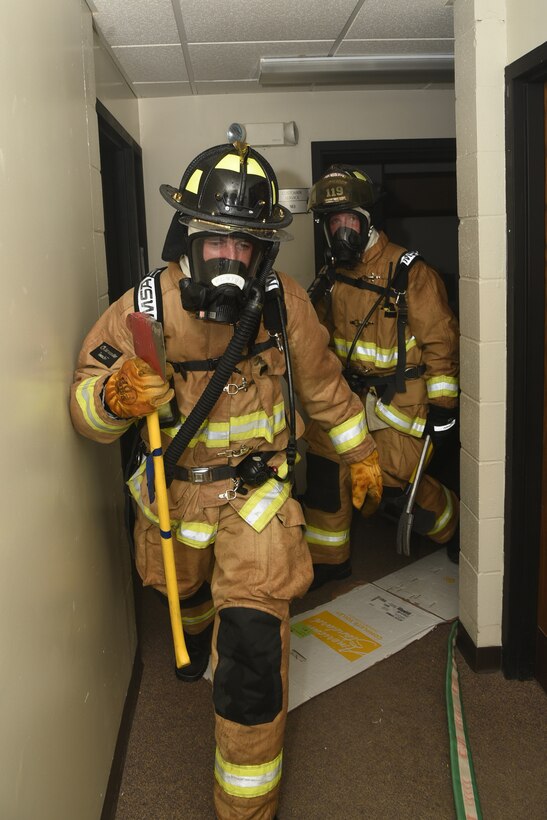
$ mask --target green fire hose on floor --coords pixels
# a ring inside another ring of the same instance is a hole
[[[456,619],[449,634],[445,687],[449,736],[451,769],[453,789],[457,820],[482,820],[482,815],[469,742],[464,716],[460,688],[459,675],[455,658],[455,647],[458,622]]]

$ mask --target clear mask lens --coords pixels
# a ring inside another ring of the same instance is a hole
[[[244,234],[210,234],[198,234],[189,237],[189,256],[191,276],[195,282],[208,286],[217,287],[228,284],[243,289],[246,280],[254,276],[263,255],[262,243],[256,241]]]

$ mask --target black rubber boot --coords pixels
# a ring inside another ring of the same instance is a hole
[[[202,678],[207,668],[211,651],[211,644],[213,629],[213,622],[204,631],[196,635],[184,634],[185,641],[191,663],[175,670],[177,678],[185,682],[194,682]]]
[[[308,591],[312,591],[319,588],[329,581],[342,580],[352,575],[350,559],[338,564],[326,564],[318,563],[313,565],[314,574],[314,578],[310,586]]]

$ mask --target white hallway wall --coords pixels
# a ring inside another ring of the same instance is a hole
[[[0,266],[5,297],[0,331],[4,387],[0,418],[4,433],[1,554],[3,568],[0,601],[0,656],[3,662],[0,707],[0,817],[12,820],[96,819],[100,816],[135,649],[135,636],[129,553],[122,522],[119,448],[100,447],[75,435],[68,414],[68,391],[82,337],[96,318],[105,260],[101,255],[102,207],[94,101],[91,14],[80,0],[52,0],[47,3],[3,3],[0,12]]]

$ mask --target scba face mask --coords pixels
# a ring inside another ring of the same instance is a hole
[[[360,261],[361,255],[367,243],[371,228],[369,216],[367,212],[361,209],[350,210],[342,213],[356,217],[358,221],[359,230],[356,229],[356,224],[341,224],[340,218],[342,214],[332,213],[326,215],[324,225],[325,234],[330,254],[337,264],[343,267],[352,268]]]
[[[258,270],[264,255],[265,247],[264,243],[245,233],[236,231],[218,232],[194,232],[191,227],[188,242],[188,255],[190,271],[190,278],[181,279],[180,285],[183,308],[193,313],[199,318],[222,323],[233,324],[237,322],[248,294],[250,285]]]

